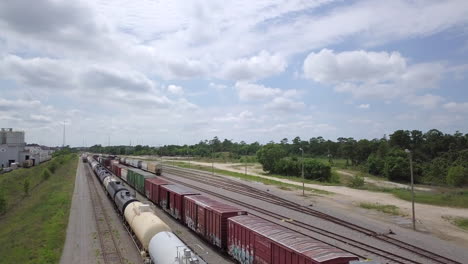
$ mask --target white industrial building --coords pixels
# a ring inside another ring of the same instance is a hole
[[[27,166],[33,166],[45,161],[51,159],[51,155],[52,151],[37,145],[31,146],[26,146],[25,139],[25,131],[15,131],[11,128],[0,128],[0,168],[5,168],[10,167],[14,163],[20,166],[23,166],[23,164],[30,164]]]
[[[24,131],[15,131],[11,128],[2,128],[0,131],[0,167],[3,168],[9,167],[13,163],[18,163],[22,162],[22,157],[21,153],[25,150],[26,143],[25,142],[25,136]]]

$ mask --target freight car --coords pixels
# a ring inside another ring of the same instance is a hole
[[[182,242],[161,219],[157,217],[147,204],[140,203],[117,178],[105,168],[91,157],[87,157],[87,160],[92,167],[95,174],[104,186],[108,195],[114,203],[119,213],[123,216],[131,231],[135,235],[137,244],[143,251],[148,253],[149,258],[146,259],[146,263],[150,262],[160,264],[171,264],[175,263],[184,264],[201,264],[205,263]],[[162,236],[157,236],[160,234],[165,234]],[[146,257],[146,253],[141,255]]]
[[[243,264],[253,264],[258,263],[267,264],[338,264],[359,263],[359,258],[352,254],[269,221],[250,215],[240,209],[212,199],[158,178],[144,178],[144,191],[138,190],[141,194],[170,214],[175,219],[181,222],[211,244],[225,251],[237,261]],[[167,256],[161,245],[175,247],[177,244],[175,238],[172,243],[164,241],[172,236],[161,231],[151,239],[148,246],[150,252],[153,246],[160,245],[158,249],[154,249],[152,257],[163,259]]]
[[[146,171],[153,173],[159,176],[162,172],[162,166],[159,162],[153,161],[145,161],[132,158],[120,158],[119,161],[122,164]]]
[[[229,254],[241,263],[261,263],[284,264],[345,264],[359,259],[357,257],[349,253],[344,252],[339,249],[328,245],[309,237],[301,235],[296,232],[283,227],[279,225],[257,217],[249,215],[230,217],[228,220],[228,240],[227,245]]]
[[[230,205],[228,205],[218,201],[202,195],[192,195],[184,197],[184,205],[185,213],[184,224],[201,236],[203,238],[215,246],[224,250],[227,250],[227,230],[228,226],[227,222],[228,218],[239,215],[244,215],[248,213],[245,211]]]
[[[199,193],[186,189],[176,185],[162,185],[160,188],[160,204],[161,208],[167,212],[176,219],[183,222],[184,217],[185,213],[184,206],[184,197],[195,195],[199,195]]]

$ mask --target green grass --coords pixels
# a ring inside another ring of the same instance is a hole
[[[361,203],[358,205],[362,208],[373,210],[374,210],[388,214],[395,215],[403,215],[405,214],[401,213],[398,207],[393,205],[386,205],[375,203]]]
[[[454,224],[460,228],[467,230],[468,230],[468,218],[455,218],[453,221]]]
[[[468,190],[450,190],[452,191],[440,192],[436,191],[432,192],[415,191],[415,202],[419,203],[435,205],[439,206],[443,206],[463,208],[468,208]],[[395,189],[391,191],[393,195],[399,198],[407,201],[411,201],[411,193],[409,190],[399,189]]]
[[[267,185],[273,185],[277,186],[282,189],[286,188],[291,189],[302,189],[302,187],[294,184],[285,183],[283,182],[270,179],[263,178],[258,176],[235,172],[214,168],[214,173],[230,176],[249,181],[260,182]],[[206,166],[191,164],[190,165],[186,162],[171,162],[167,164],[178,166],[179,167],[196,169],[204,171],[212,172],[212,168],[210,166]],[[321,190],[307,187],[306,186],[305,190],[310,191],[317,194],[331,194],[331,192]],[[296,181],[302,182],[302,178],[298,178],[299,180],[292,179],[298,177],[288,177],[276,175],[266,175],[269,176]],[[313,181],[306,180],[307,183]]]
[[[64,244],[76,172],[77,160],[76,155],[71,155],[66,158],[60,157],[56,159],[63,159],[63,164],[59,165],[57,169],[48,180],[42,182],[40,171],[48,164],[43,164],[31,169],[20,169],[8,174],[1,175],[0,184],[8,203],[8,211],[0,219],[0,257],[0,263],[58,263],[61,255]],[[24,196],[23,183],[25,178],[29,179],[32,187],[29,196]]]

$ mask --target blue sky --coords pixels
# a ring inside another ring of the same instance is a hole
[[[379,138],[398,129],[438,129],[447,133],[468,132],[468,93],[467,86],[468,60],[468,1],[352,1],[314,0],[237,1],[230,3],[215,1],[103,1],[81,1],[37,0],[33,9],[28,0],[0,2],[0,126],[26,130],[27,142],[59,146],[62,141],[62,125],[66,122],[68,144],[77,145],[110,144],[147,144],[152,145],[193,143],[216,136],[236,140],[267,142],[298,136],[304,139],[320,136],[334,140],[338,137]]]

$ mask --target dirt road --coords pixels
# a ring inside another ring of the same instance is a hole
[[[75,186],[67,230],[67,235],[60,262],[61,264],[104,263],[101,254],[101,246],[97,235],[96,222],[90,196],[87,173],[88,167],[79,160],[75,183]],[[111,217],[111,223],[113,230],[119,238],[119,247],[126,262],[124,263],[142,263],[139,253],[127,233],[124,229],[114,209],[101,188],[97,188],[98,194],[102,201],[106,211]]]

